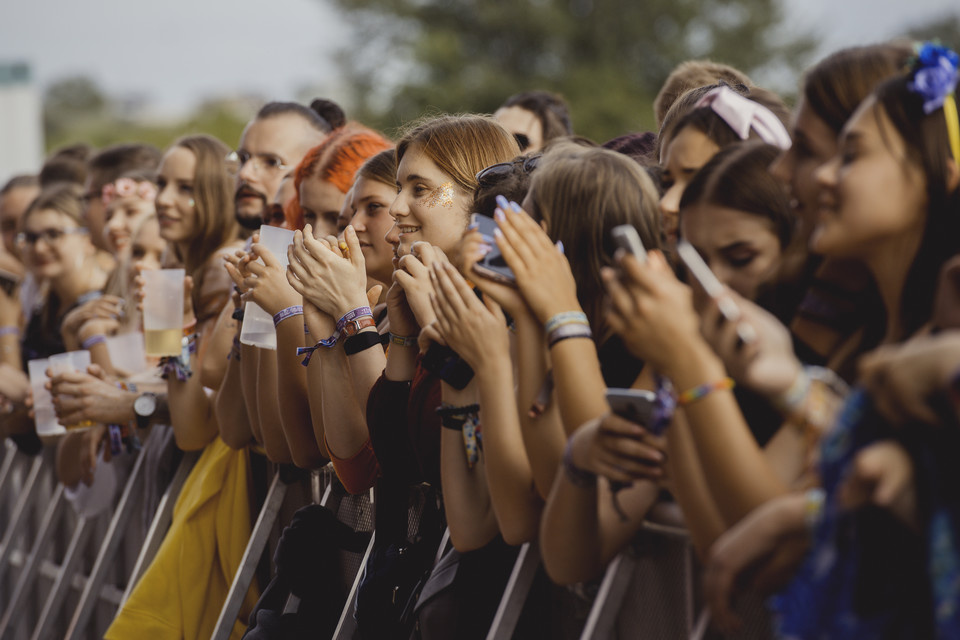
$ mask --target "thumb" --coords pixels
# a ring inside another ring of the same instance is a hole
[[[365,261],[362,252],[360,243],[353,225],[348,225],[344,232],[344,239],[349,250],[348,258],[353,265],[360,267],[365,266]]]
[[[184,294],[185,298],[190,296],[192,293],[194,282],[192,276],[185,276],[184,281]]]
[[[367,292],[367,296],[368,302],[370,307],[373,308],[378,302],[383,290],[383,285],[378,284],[370,288]]]

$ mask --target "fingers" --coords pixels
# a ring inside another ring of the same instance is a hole
[[[383,292],[383,285],[373,285],[366,293],[368,302],[368,305],[372,308],[377,304]]]
[[[633,297],[629,291],[623,286],[613,269],[604,268],[601,274],[613,311],[618,314],[624,317],[629,317],[637,312],[637,308]]]
[[[275,267],[279,267],[279,262],[274,254],[262,244],[254,244],[252,247],[252,252],[263,261],[263,267],[270,268]],[[252,266],[258,263],[251,261],[250,266]],[[256,265],[259,267],[262,265]]]
[[[357,269],[365,268],[365,259],[363,255],[361,245],[353,225],[348,225],[344,232],[344,240],[348,248],[348,259]]]

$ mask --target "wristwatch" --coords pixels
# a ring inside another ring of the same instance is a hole
[[[149,426],[150,420],[157,408],[157,398],[156,394],[149,392],[142,392],[135,400],[133,406],[136,418],[137,427],[142,429]]]
[[[372,316],[367,315],[347,322],[342,331],[343,335],[348,337],[356,335],[365,328],[376,327],[376,322]]]

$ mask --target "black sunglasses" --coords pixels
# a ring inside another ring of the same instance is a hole
[[[476,179],[481,186],[488,187],[495,185],[514,172],[514,167],[521,165],[524,172],[528,174],[532,173],[537,167],[542,156],[540,154],[529,157],[518,159],[510,162],[498,163],[488,167],[476,174]]]

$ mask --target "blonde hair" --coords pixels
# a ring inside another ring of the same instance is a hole
[[[690,60],[681,63],[672,70],[654,100],[654,109],[658,130],[662,127],[667,113],[678,98],[690,90],[703,86],[714,85],[722,81],[734,86],[743,85],[748,88],[753,86],[751,79],[744,73],[729,65],[708,60]]]

